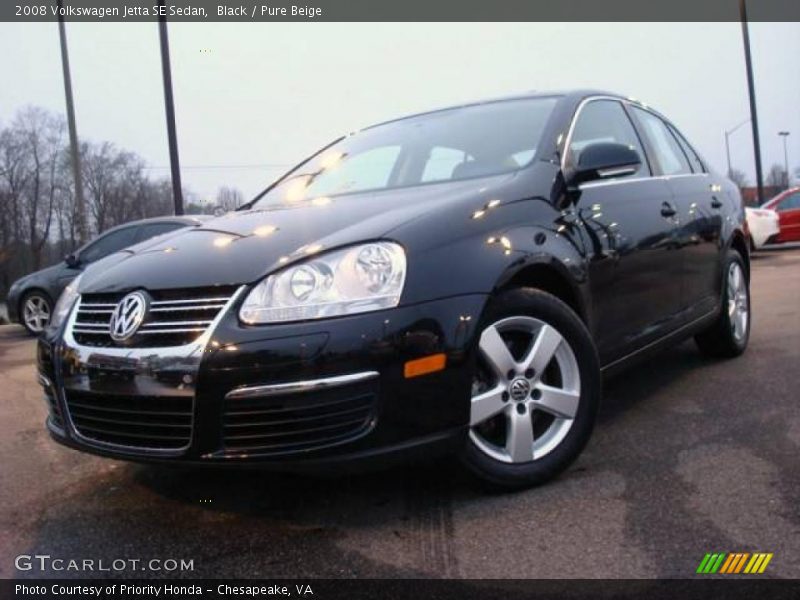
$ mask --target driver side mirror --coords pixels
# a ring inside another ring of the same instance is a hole
[[[70,253],[63,258],[68,267],[73,268],[80,268],[82,265],[79,256],[75,253]]]
[[[641,158],[636,150],[626,145],[617,143],[600,142],[588,145],[580,152],[577,165],[573,167],[567,175],[567,183],[570,188],[577,188],[580,184],[596,180],[633,174],[638,170],[641,164]]]

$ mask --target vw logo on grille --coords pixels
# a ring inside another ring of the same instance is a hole
[[[114,341],[121,342],[125,341],[132,337],[137,331],[143,321],[147,311],[148,305],[147,297],[142,292],[132,292],[124,297],[117,305],[112,314],[109,326],[110,336]]]
[[[527,398],[531,391],[529,382],[525,379],[519,378],[511,382],[510,389],[510,395],[513,400],[518,401],[522,401]]]

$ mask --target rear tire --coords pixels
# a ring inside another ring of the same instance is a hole
[[[483,318],[470,403],[470,432],[461,456],[462,462],[483,483],[502,490],[520,489],[544,483],[566,469],[579,455],[588,441],[595,423],[601,395],[601,375],[596,351],[590,335],[584,324],[571,308],[553,295],[535,289],[521,288],[504,292],[490,303]]]
[[[737,250],[730,249],[726,257],[722,287],[721,309],[717,320],[705,330],[695,336],[696,343],[702,353],[712,357],[729,358],[741,355],[747,347],[750,333],[751,315],[749,284],[743,259]]]

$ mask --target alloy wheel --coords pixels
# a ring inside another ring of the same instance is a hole
[[[25,301],[23,307],[23,319],[25,324],[30,331],[34,333],[41,333],[50,321],[51,311],[49,303],[47,299],[40,295],[35,294],[29,296]]]
[[[728,311],[732,333],[737,342],[741,341],[746,334],[749,317],[749,305],[746,281],[741,266],[736,262],[732,262],[729,268],[727,281],[728,289]]]
[[[567,341],[555,327],[539,319],[526,316],[514,316],[497,321],[482,332],[479,343],[479,358],[472,389],[470,417],[470,438],[477,448],[492,458],[507,463],[524,463],[539,459],[548,454],[562,442],[574,423],[580,400],[580,372],[575,354]]]

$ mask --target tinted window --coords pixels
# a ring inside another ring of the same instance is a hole
[[[688,160],[677,141],[664,122],[654,114],[636,107],[632,107],[643,126],[647,137],[655,153],[655,157],[659,164],[664,175],[688,174],[692,173]]]
[[[675,127],[670,125],[670,129],[680,145],[684,153],[688,158],[694,173],[702,173],[706,172],[703,164],[699,157],[692,147],[688,143],[685,138]]]
[[[638,153],[642,161],[640,168],[633,176],[644,176],[650,174],[645,155],[635,130],[621,103],[613,100],[596,100],[585,104],[578,115],[572,134],[567,154],[567,165],[574,166],[578,161],[581,151],[589,145],[594,143],[607,142],[620,143],[635,149]]]
[[[138,242],[144,241],[156,236],[161,235],[186,226],[180,223],[155,223],[137,227],[138,233],[136,240]]]
[[[79,255],[82,262],[87,263],[93,262],[133,244],[135,240],[137,232],[137,227],[128,227],[123,229],[114,231],[103,236],[90,245]]]
[[[394,121],[366,129],[344,138],[319,153],[298,167],[258,200],[257,206],[289,204],[325,196],[371,190],[398,188],[440,181],[451,181],[507,173],[527,165],[532,159],[557,99],[544,97],[494,102],[438,111]]]

